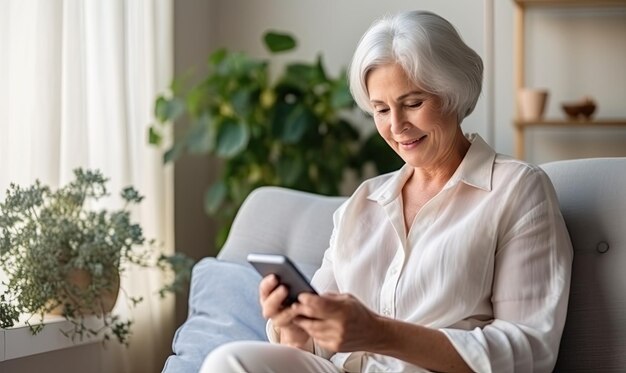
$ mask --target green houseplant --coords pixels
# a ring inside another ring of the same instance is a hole
[[[184,136],[178,138],[164,156],[164,162],[176,160],[183,153],[210,154],[223,160],[222,172],[217,181],[206,192],[204,205],[207,212],[221,220],[221,229],[216,240],[218,247],[224,242],[237,209],[252,190],[263,185],[276,185],[328,195],[338,195],[346,170],[354,170],[358,175],[366,162],[373,161],[379,173],[399,167],[399,159],[382,146],[378,134],[363,141],[357,128],[348,118],[355,105],[348,88],[345,70],[336,78],[326,72],[321,56],[311,63],[300,62],[287,64],[275,79],[271,79],[269,72],[270,61],[220,49],[211,54],[208,63],[208,73],[202,81],[186,90],[179,81],[173,82],[171,92],[156,99],[155,110],[159,122],[151,127],[149,137],[152,144],[161,144],[163,126],[183,118],[191,125]],[[291,35],[268,31],[263,38],[266,47],[274,54],[294,49],[297,43]]]
[[[89,209],[89,204],[107,196],[106,179],[99,171],[76,169],[73,181],[55,191],[37,181],[27,188],[11,184],[0,207],[0,266],[6,277],[0,288],[0,326],[6,328],[16,324],[22,314],[31,315],[26,321],[34,334],[43,328],[43,315],[50,313],[62,314],[74,327],[64,332],[70,338],[100,336],[106,341],[114,337],[121,343],[127,344],[132,322],[111,313],[119,288],[119,276],[132,265],[147,267],[154,266],[169,272],[172,281],[159,292],[163,296],[166,291],[182,289],[190,274],[191,260],[179,254],[171,256],[155,255],[142,245],[154,246],[154,242],[147,242],[139,225],[131,221],[129,206],[142,202],[143,197],[131,186],[120,192],[125,204],[123,208],[114,211]],[[86,319],[93,314],[99,320],[96,327],[88,326]],[[132,306],[142,301],[143,297],[132,297],[126,293]],[[39,322],[31,323],[31,319],[38,315]]]

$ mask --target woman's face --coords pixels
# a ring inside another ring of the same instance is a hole
[[[457,148],[459,130],[455,114],[443,114],[440,110],[440,101],[437,96],[427,93],[410,80],[402,68],[396,64],[388,64],[376,68],[368,74],[366,83],[377,129],[379,133],[391,147],[405,162],[414,167],[430,168],[444,165]]]

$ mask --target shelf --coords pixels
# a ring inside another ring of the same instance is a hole
[[[599,119],[585,120],[549,119],[534,121],[529,121],[515,120],[513,124],[517,127],[551,126],[556,127],[622,127],[626,127],[626,118],[624,119]]]
[[[594,8],[605,7],[626,7],[626,0],[513,0],[515,5],[514,24],[514,85],[516,94],[526,85],[526,75],[525,62],[526,58],[525,37],[525,24],[526,12],[529,8],[568,7]],[[566,119],[548,119],[533,121],[514,120],[513,125],[515,133],[515,157],[519,159],[525,159],[525,130],[540,127],[550,127],[565,128],[569,127],[582,128],[609,128],[626,127],[626,118],[604,118],[587,120],[583,119],[578,120]],[[521,118],[520,107],[516,103],[514,117]]]
[[[513,0],[518,5],[527,7],[532,6],[569,6],[592,7],[617,6],[626,6],[626,0]]]
[[[29,327],[22,322],[13,327],[5,329],[0,329],[0,372],[3,372],[2,367],[2,362],[13,359],[21,358],[33,355],[86,344],[103,341],[102,336],[81,338],[77,337],[74,341],[62,334],[61,331],[73,328],[72,324],[64,318],[60,316],[54,316],[48,315],[42,322],[47,325],[36,335],[33,335]],[[89,316],[86,320],[87,327],[97,329],[100,325],[101,320],[94,316]]]

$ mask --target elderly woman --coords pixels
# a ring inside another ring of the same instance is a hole
[[[473,110],[481,90],[482,64],[480,57],[464,43],[451,24],[433,13],[413,11],[382,19],[371,26],[358,45],[350,69],[350,87],[358,106],[373,115],[378,132],[406,163],[400,170],[365,181],[334,215],[334,231],[322,265],[311,281],[321,295],[301,294],[298,303],[282,307],[287,291],[271,274],[260,283],[260,297],[264,316],[268,318],[268,335],[271,342],[239,342],[223,346],[208,356],[202,369],[207,372],[243,371],[254,372],[415,372],[419,371],[548,372],[553,369],[565,320],[573,250],[548,176],[535,166],[497,154],[477,134],[467,139],[459,125]]]

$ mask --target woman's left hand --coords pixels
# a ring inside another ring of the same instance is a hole
[[[346,294],[325,294],[320,296],[304,293],[298,297],[299,302],[292,305],[295,311],[302,316],[295,319],[294,323],[307,332],[315,340],[318,345],[327,350],[335,352],[343,352],[365,350],[369,350],[376,345],[382,334],[378,324],[380,324],[380,317],[371,311],[352,295]]]

